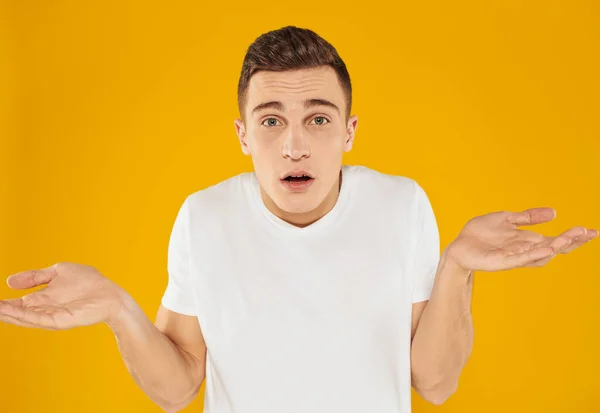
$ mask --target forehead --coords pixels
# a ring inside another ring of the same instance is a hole
[[[247,109],[251,110],[255,106],[266,101],[281,101],[288,110],[299,107],[305,99],[312,98],[327,99],[337,104],[340,109],[344,106],[344,94],[336,73],[330,66],[281,72],[269,71],[260,71],[253,75],[249,83],[247,94]]]

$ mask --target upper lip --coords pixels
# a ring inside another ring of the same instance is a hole
[[[284,179],[290,176],[307,176],[311,178],[313,178],[312,174],[311,174],[305,170],[301,169],[294,169],[294,170],[286,172],[284,175],[282,175],[281,179]]]

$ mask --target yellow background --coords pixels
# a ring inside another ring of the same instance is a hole
[[[186,195],[251,168],[250,159],[242,155],[234,130],[237,80],[246,48],[260,33],[289,24],[311,28],[335,45],[350,70],[354,88],[353,113],[360,117],[355,146],[343,162],[366,165],[384,172],[411,176],[423,185],[436,211],[443,249],[471,217],[488,212],[550,205],[557,210],[557,219],[534,229],[553,236],[574,225],[600,228],[600,123],[600,7],[598,1],[515,1],[366,2],[233,2],[61,1],[16,1],[0,3],[0,214],[0,277],[65,261],[91,264],[129,291],[152,320],[165,287],[167,242],[176,212]],[[413,392],[414,412],[600,412],[599,261],[600,239],[570,254],[560,256],[542,268],[476,274],[473,308],[476,337],[473,354],[462,374],[458,392],[440,407],[430,405]],[[0,325],[0,412],[160,412],[130,378],[118,352],[114,336],[105,324],[59,332]],[[0,283],[0,298],[12,298],[23,294]],[[203,393],[186,411],[201,412]]]

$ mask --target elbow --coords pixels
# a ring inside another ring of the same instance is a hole
[[[157,403],[162,410],[166,413],[175,413],[179,412],[184,409],[189,405],[189,402],[181,403],[173,403],[163,402],[161,403]]]
[[[163,412],[168,413],[176,413],[186,407],[184,406],[180,406],[161,401],[162,402],[159,402],[155,400],[154,402],[158,405]]]
[[[425,390],[421,389],[417,390],[417,391],[422,398],[432,404],[437,405],[441,405],[447,401],[458,389],[458,381],[454,381],[451,385],[446,385],[442,386],[441,384],[433,388]]]
[[[183,405],[177,406],[173,405],[170,405],[166,406],[161,406],[161,409],[166,413],[177,413],[183,410],[188,405]]]
[[[182,408],[169,405],[169,406],[162,405],[161,408],[165,413],[176,413],[183,409]]]
[[[193,390],[189,392],[183,397],[178,400],[174,400],[166,398],[161,398],[161,400],[156,402],[162,410],[166,413],[176,413],[181,411],[184,409],[196,398],[200,391],[201,383],[199,385],[195,386]]]
[[[195,397],[196,393],[195,395],[190,398],[190,399],[183,402],[177,403],[173,403],[163,402],[159,404],[159,407],[166,413],[177,413],[181,411],[187,407]]]

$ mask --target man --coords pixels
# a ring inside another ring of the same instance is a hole
[[[439,236],[433,209],[423,188],[410,178],[384,174],[363,166],[342,164],[342,154],[352,148],[358,118],[351,115],[351,81],[343,61],[331,45],[311,30],[286,27],[262,35],[247,49],[238,88],[240,118],[234,122],[243,153],[252,157],[254,172],[241,174],[187,196],[175,220],[168,250],[168,284],[154,324],[127,293],[91,266],[62,262],[48,268],[14,274],[7,280],[10,286],[21,290],[48,283],[43,290],[0,304],[1,320],[22,326],[61,329],[104,322],[114,331],[124,362],[141,389],[167,412],[177,412],[192,402],[206,377],[205,413],[343,412],[404,413],[411,412],[411,386],[430,403],[441,404],[457,389],[458,379],[474,345],[470,308],[474,271],[497,271],[518,267],[546,265],[556,254],[568,252],[597,236],[598,231],[575,227],[554,238],[516,227],[546,222],[556,217],[553,208],[535,208],[520,212],[496,212],[473,218],[440,256]]]

